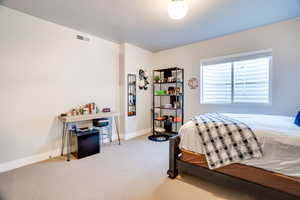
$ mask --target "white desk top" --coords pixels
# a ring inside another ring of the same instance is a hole
[[[95,119],[111,117],[118,116],[121,114],[118,112],[107,112],[109,113],[99,112],[101,113],[93,114],[83,115],[71,116],[67,116],[61,117],[63,116],[58,116],[58,119],[63,122],[67,123],[83,121],[91,120]]]

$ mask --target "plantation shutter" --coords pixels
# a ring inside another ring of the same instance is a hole
[[[203,66],[202,71],[202,102],[205,103],[222,103],[226,104],[231,103],[232,90],[232,80],[231,67],[231,63],[220,63],[222,64],[209,65]]]
[[[234,79],[234,90],[233,103],[269,103],[269,73],[270,57],[266,57],[264,58],[254,59],[235,62],[233,63]]]
[[[254,103],[265,104],[270,103],[271,99],[270,88],[270,72],[272,60],[272,51],[269,50],[265,51],[244,54],[240,56],[231,56],[208,59],[201,62],[201,85],[200,89],[201,95],[201,103],[208,104],[227,104],[250,103]]]

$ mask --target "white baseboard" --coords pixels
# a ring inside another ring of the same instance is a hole
[[[135,132],[130,133],[126,133],[124,136],[124,139],[127,140],[140,136],[144,135],[151,132],[153,130],[150,128],[147,129],[139,130]]]
[[[11,170],[19,168],[25,166],[42,161],[49,159],[50,156],[53,157],[59,156],[60,154],[61,149],[60,148],[55,150],[39,154],[23,158],[16,160],[11,161],[0,164],[0,173],[6,172]],[[121,135],[121,139],[129,140],[130,139],[150,133],[152,129],[150,128],[148,129],[140,130],[136,132],[130,133],[125,135]],[[113,135],[113,140],[117,140],[117,136],[115,135]],[[105,143],[109,141],[104,141]],[[67,150],[63,151],[66,152],[66,151]]]
[[[0,164],[0,173],[1,173],[15,169],[28,165],[42,161],[49,159],[50,156],[55,157],[59,155],[60,155],[60,149],[59,149],[57,150],[56,150],[39,154],[16,160],[15,160]]]

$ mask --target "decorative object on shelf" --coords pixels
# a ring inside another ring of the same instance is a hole
[[[167,91],[165,90],[159,90],[155,91],[155,94],[158,95],[166,95],[167,93]]]
[[[155,130],[157,132],[158,132],[162,133],[166,131],[165,128],[160,127],[156,127]]]
[[[165,115],[166,120],[164,122],[164,128],[166,132],[172,132],[172,125],[173,119],[172,121],[173,117],[172,115],[172,117],[166,116]]]
[[[107,112],[111,112],[111,109],[109,108],[104,108],[103,107],[102,112],[107,113]]]
[[[169,137],[178,134],[179,128],[183,125],[184,111],[183,104],[184,106],[184,70],[180,68],[175,67],[173,68],[153,70],[153,75],[154,79],[153,84],[153,107],[152,111],[153,115],[153,135],[148,137],[150,140],[157,141],[167,141]]]
[[[188,85],[190,89],[194,89],[198,88],[199,85],[198,80],[198,79],[194,77],[188,80]]]
[[[160,76],[155,76],[154,78],[154,82],[157,83],[159,83],[161,79],[160,80]]]
[[[171,115],[172,116],[165,115],[164,116],[158,117],[155,118],[155,121],[162,122],[160,121],[165,121],[169,120],[171,122],[176,123],[180,123],[182,122],[182,118],[180,117],[175,117]],[[158,123],[155,125],[159,126],[160,124]]]
[[[173,104],[174,109],[179,109],[180,107],[180,102],[179,101],[175,101]]]
[[[173,87],[168,87],[168,95],[175,95],[175,88]]]
[[[176,93],[177,95],[181,95],[181,88],[179,87],[176,88]]]
[[[173,122],[177,123],[182,122],[182,118],[180,117],[175,117],[173,120]]]
[[[129,113],[128,111],[128,116],[135,116],[135,112],[131,111]]]
[[[76,108],[74,108],[69,111],[65,113],[63,113],[59,116],[77,116],[81,115],[96,114],[100,112],[99,108],[97,107],[95,103],[87,103],[89,104],[82,105]]]
[[[139,89],[142,90],[147,90],[148,88],[149,83],[148,79],[148,75],[147,74],[144,70],[140,69],[139,72],[139,81],[140,79],[139,84]]]
[[[171,76],[173,77],[168,77],[168,81],[166,82],[171,83],[176,82],[176,77],[175,77]]]
[[[128,74],[128,100],[127,98],[128,104],[128,116],[136,116],[136,75],[134,74]]]
[[[162,117],[156,117],[156,120],[161,121],[167,120],[166,119],[166,117],[164,116]]]

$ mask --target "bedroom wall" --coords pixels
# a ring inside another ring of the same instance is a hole
[[[118,82],[119,45],[102,39],[45,21],[8,8],[0,6],[0,107],[1,113],[0,128],[0,171],[6,168],[19,166],[40,159],[44,159],[56,153],[60,145],[61,129],[61,124],[57,121],[56,116],[78,105],[95,101],[99,107],[110,107],[114,110],[118,110],[119,89]],[[81,41],[76,39],[76,34],[82,34],[90,38],[90,42]]]
[[[187,120],[196,114],[208,112],[252,113],[290,115],[294,116],[300,108],[299,75],[300,73],[300,18],[296,18],[290,20],[238,33],[233,34],[218,38],[188,45],[159,52],[154,55],[155,64],[157,68],[175,66],[183,67],[185,70],[185,119]],[[272,86],[272,105],[202,105],[200,103],[200,92],[199,88],[194,90],[189,89],[186,82],[192,77],[200,77],[200,60],[215,57],[254,51],[266,49],[273,49]]]
[[[120,67],[121,95],[121,111],[122,115],[121,120],[121,129],[125,139],[128,139],[137,136],[142,135],[151,131],[151,112],[152,98],[152,94],[151,83],[147,91],[138,89],[139,78],[138,73],[140,68],[147,72],[149,76],[148,80],[151,82],[151,76],[153,64],[153,53],[149,51],[143,49],[127,43],[121,45],[120,52]],[[130,74],[136,74],[137,78],[137,99],[136,116],[128,117],[127,112],[127,101],[128,103],[127,94],[127,75]]]

